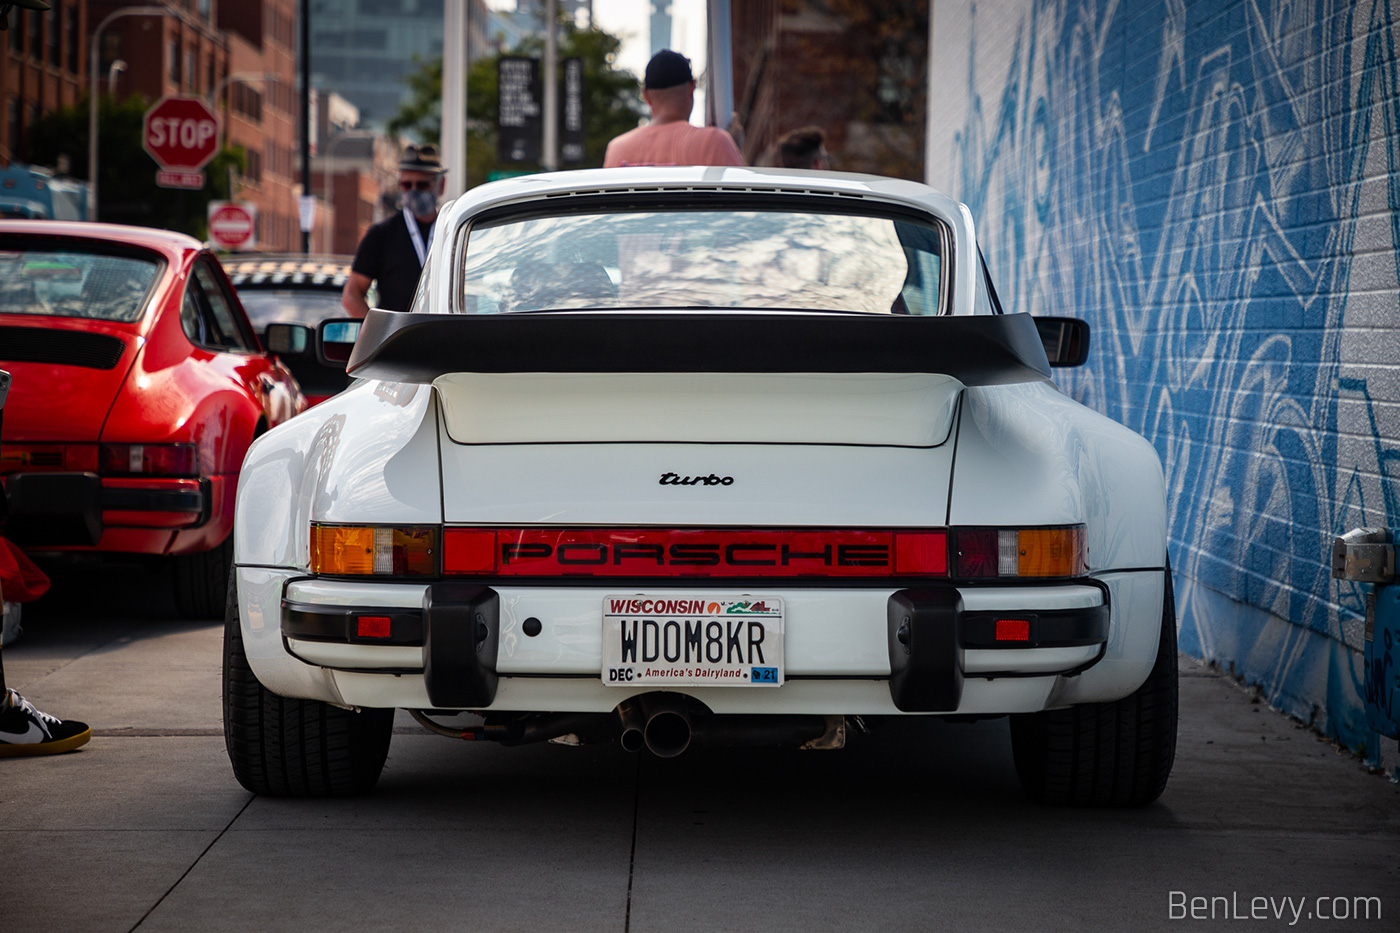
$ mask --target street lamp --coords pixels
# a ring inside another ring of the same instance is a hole
[[[97,169],[98,145],[99,48],[101,34],[109,24],[121,17],[134,16],[179,16],[178,12],[164,6],[147,5],[119,8],[103,19],[95,29],[90,42],[89,73],[90,80],[88,162],[88,220],[97,220],[98,173]]]
[[[127,69],[127,63],[121,59],[115,59],[108,68],[108,93],[109,97],[115,95],[115,87],[117,75]]]

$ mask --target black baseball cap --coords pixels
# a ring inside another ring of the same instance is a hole
[[[694,80],[689,59],[670,49],[662,49],[652,57],[645,69],[644,84],[645,89],[659,90],[687,83]]]

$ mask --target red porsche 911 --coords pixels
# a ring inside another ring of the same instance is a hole
[[[232,547],[233,506],[239,470],[252,439],[305,409],[305,400],[292,374],[264,350],[218,260],[195,239],[169,231],[91,223],[0,221],[0,367],[12,373],[0,464],[9,506],[2,534],[30,552],[115,552],[169,556],[173,564],[177,609],[186,616],[211,617],[223,612]]]

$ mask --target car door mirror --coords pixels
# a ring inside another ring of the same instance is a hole
[[[360,331],[362,322],[358,319],[324,319],[318,326],[316,346],[318,359],[325,365],[343,365],[349,360]]]
[[[311,329],[305,325],[292,323],[274,323],[268,325],[264,332],[264,343],[268,351],[279,356],[290,357],[302,356],[308,352],[315,338]]]
[[[1071,367],[1083,365],[1087,361],[1089,344],[1089,325],[1085,320],[1071,317],[1036,317],[1035,322],[1044,346],[1051,367]]]

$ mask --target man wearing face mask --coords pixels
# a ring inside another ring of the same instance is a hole
[[[378,308],[400,311],[409,310],[432,237],[438,213],[438,201],[445,189],[445,177],[437,147],[432,145],[407,146],[398,167],[398,177],[401,194],[401,211],[368,228],[359,245],[342,296],[342,306],[348,314],[362,319],[370,309],[366,297],[372,283],[378,282]]]

